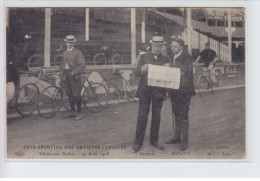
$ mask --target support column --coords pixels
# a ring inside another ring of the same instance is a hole
[[[9,29],[9,8],[6,8],[6,28]]]
[[[145,36],[146,38],[145,31],[145,25],[146,27],[145,22],[145,9],[142,9],[142,28],[141,26],[142,30],[141,28],[142,36],[142,43],[145,43]]]
[[[188,53],[191,54],[192,54],[192,28],[193,30],[192,25],[191,12],[191,8],[187,8],[187,39]]]
[[[228,46],[229,48],[228,61],[229,62],[231,63],[232,61],[232,32],[231,28],[232,30],[231,19],[231,8],[228,8]]]
[[[89,41],[89,8],[86,8],[85,15],[85,40],[88,41]]]
[[[51,8],[45,8],[45,32],[44,49],[44,67],[49,67],[50,65],[50,46],[51,30]]]
[[[132,65],[136,64],[136,8],[131,8],[131,63]]]

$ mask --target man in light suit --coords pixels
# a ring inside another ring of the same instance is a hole
[[[165,57],[161,52],[162,46],[166,43],[161,36],[154,36],[150,41],[152,48],[151,52],[146,53],[141,56],[137,66],[137,75],[140,79],[137,90],[136,95],[139,99],[139,106],[137,122],[135,140],[133,148],[134,152],[138,152],[142,147],[146,129],[147,125],[148,118],[150,106],[152,103],[152,117],[150,135],[150,144],[156,148],[160,150],[164,150],[164,147],[160,146],[158,142],[160,123],[160,117],[163,101],[166,95],[166,91],[164,88],[148,86],[147,83],[147,77],[149,64],[157,65],[162,66],[167,63],[169,63],[169,58]]]
[[[175,117],[174,136],[164,143],[171,144],[179,144],[179,149],[183,151],[188,148],[188,141],[189,123],[189,119],[188,115],[191,97],[195,95],[195,92],[193,78],[193,68],[191,56],[187,52],[183,50],[184,42],[181,38],[179,38],[172,36],[171,38],[172,42],[171,45],[171,49],[173,54],[170,64],[166,64],[166,66],[180,68],[181,74],[180,82],[180,86],[179,90],[170,90],[169,93],[171,100],[173,117]]]
[[[68,35],[64,41],[66,42],[67,50],[63,52],[62,56],[63,55],[64,59],[61,65],[60,69],[61,73],[65,75],[66,94],[67,94],[71,110],[64,115],[64,118],[73,117],[71,116],[76,116],[76,120],[78,120],[82,119],[81,110],[81,106],[82,102],[81,93],[82,86],[81,79],[81,74],[82,72],[85,68],[86,64],[83,55],[78,49],[74,48],[74,45],[76,41],[77,41],[73,35]],[[75,104],[77,107],[77,113],[75,110]]]

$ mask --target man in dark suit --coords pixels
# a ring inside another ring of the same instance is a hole
[[[179,150],[186,150],[188,147],[188,138],[189,124],[189,120],[188,115],[191,97],[195,95],[195,92],[193,78],[193,69],[191,56],[187,52],[183,50],[184,42],[182,39],[175,37],[171,37],[172,42],[171,44],[171,48],[173,55],[171,58],[171,63],[167,66],[173,67],[180,68],[181,74],[180,82],[180,86],[179,90],[170,90],[169,93],[171,100],[173,117],[175,117],[175,122],[174,131],[175,135],[169,140],[164,143],[171,144],[175,144],[179,143]]]
[[[66,42],[67,50],[62,53],[64,54],[62,54],[64,58],[63,62],[61,64],[60,70],[65,76],[66,91],[71,109],[72,110],[68,112],[64,115],[64,119],[65,118],[73,116],[76,116],[76,120],[78,120],[82,119],[81,110],[81,106],[82,102],[81,93],[82,86],[81,79],[81,74],[82,72],[85,68],[86,64],[83,55],[78,49],[74,48],[74,43],[75,45],[76,40],[73,35],[68,35],[64,41]],[[77,107],[77,113],[75,110],[75,104]]]
[[[152,115],[150,135],[150,144],[155,147],[161,150],[164,150],[164,147],[160,146],[158,142],[160,122],[161,106],[162,108],[163,101],[166,95],[166,90],[163,88],[148,86],[147,83],[147,77],[149,64],[157,65],[161,66],[169,62],[169,58],[168,58],[161,54],[161,49],[165,42],[161,36],[154,36],[150,41],[152,48],[151,52],[146,53],[141,56],[137,66],[137,75],[140,79],[137,90],[136,95],[139,99],[139,106],[137,122],[135,142],[133,148],[134,152],[138,152],[142,147],[146,129],[148,118],[150,106],[152,103]]]

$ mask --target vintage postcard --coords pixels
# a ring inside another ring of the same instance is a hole
[[[245,56],[246,42],[246,7],[178,7],[171,2],[172,6],[162,7],[44,7],[6,7],[6,123],[5,127],[6,151],[6,160],[47,159],[58,160],[62,159],[101,160],[115,159],[147,160],[214,160],[245,160],[247,155],[246,142],[246,126],[245,65],[247,61]],[[161,72],[156,71],[156,66]],[[152,80],[152,85],[147,83]]]

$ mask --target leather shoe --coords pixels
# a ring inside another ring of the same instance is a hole
[[[164,150],[164,147],[160,145],[157,143],[150,143],[152,146],[160,150]]]
[[[81,113],[77,113],[75,120],[77,121],[82,119],[82,117]]]
[[[188,147],[188,142],[184,141],[181,143],[180,142],[179,148],[181,151],[185,151]]]
[[[63,118],[67,118],[71,117],[76,116],[76,115],[75,111],[68,111],[63,117]]]
[[[135,144],[133,148],[134,153],[136,153],[140,151],[141,147],[140,145]]]
[[[172,138],[170,139],[164,143],[168,144],[176,144],[181,143],[181,140],[178,138]]]

